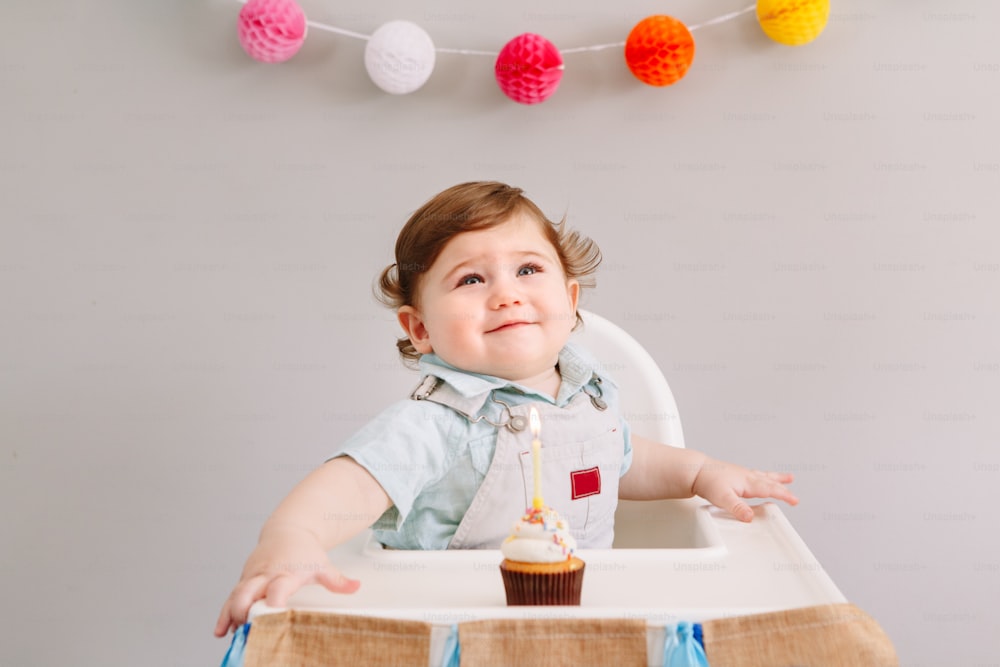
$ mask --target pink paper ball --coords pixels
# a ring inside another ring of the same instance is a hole
[[[240,43],[249,56],[261,62],[274,63],[286,61],[296,54],[305,40],[307,27],[305,13],[294,0],[249,0],[240,11],[238,19],[238,35]]]
[[[555,92],[560,82],[564,69],[562,56],[554,45],[542,36],[531,33],[524,33],[510,40],[502,49],[495,63],[495,77],[500,88],[510,99],[523,104],[535,104],[543,101]]]

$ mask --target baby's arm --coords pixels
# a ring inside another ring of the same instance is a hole
[[[783,500],[794,506],[799,501],[784,485],[793,481],[793,475],[786,473],[756,471],[711,458],[701,452],[664,445],[633,434],[631,438],[633,458],[629,471],[620,479],[619,498],[633,500],[647,500],[671,498],[685,498],[697,495],[730,512],[740,520],[748,522],[753,519],[753,510],[742,498],[770,497]]]
[[[338,457],[326,463],[311,473],[293,489],[264,524],[256,547],[246,562],[240,580],[223,606],[215,628],[215,635],[220,637],[245,622],[250,607],[255,601],[266,598],[268,606],[283,607],[293,593],[307,583],[319,583],[333,592],[354,593],[361,583],[345,577],[329,562],[327,551],[353,537],[372,524],[392,503],[382,487],[367,471],[349,457]]]

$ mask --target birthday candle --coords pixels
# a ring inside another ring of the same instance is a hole
[[[541,493],[541,469],[540,452],[541,446],[539,438],[540,426],[540,420],[536,408],[532,407],[529,414],[530,429],[533,435],[532,446],[532,453],[534,480],[534,493],[532,507],[537,510],[542,509],[544,505]]]

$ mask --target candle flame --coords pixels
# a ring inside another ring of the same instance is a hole
[[[540,419],[536,408],[530,407],[529,418],[530,429],[534,437],[537,438],[540,432]]]

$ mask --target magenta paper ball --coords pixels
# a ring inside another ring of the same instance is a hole
[[[510,40],[503,48],[498,56],[495,66],[495,77],[500,88],[510,99],[523,104],[534,104],[542,102],[555,92],[563,75],[564,68],[562,56],[556,47],[542,36],[532,33],[524,33]]]
[[[294,0],[249,0],[240,11],[238,19],[238,35],[240,43],[249,56],[261,62],[274,63],[286,61],[296,54],[305,40],[307,28],[305,13]]]

